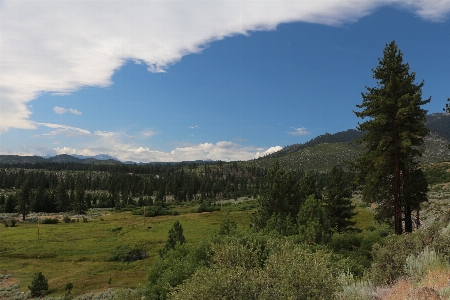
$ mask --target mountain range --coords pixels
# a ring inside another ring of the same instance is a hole
[[[318,136],[305,143],[289,145],[278,151],[269,155],[241,163],[253,165],[261,167],[270,167],[276,159],[283,168],[323,171],[329,170],[332,166],[340,164],[355,157],[362,149],[361,145],[355,142],[363,133],[354,129],[350,129],[345,131],[339,132],[333,134],[327,133]],[[443,161],[450,161],[450,149],[446,146],[450,144],[450,114],[446,113],[434,113],[427,116],[427,121],[426,125],[430,132],[425,139],[425,150],[423,156],[420,160],[424,163],[431,163]],[[104,164],[131,164],[136,163],[131,161],[121,162],[117,159],[107,154],[101,154],[94,156],[88,156],[63,154],[51,157],[4,155],[0,155],[0,163],[6,163],[10,164],[21,163],[52,162],[67,163]],[[198,160],[194,163],[212,163],[212,160]]]

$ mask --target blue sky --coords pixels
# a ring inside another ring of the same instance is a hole
[[[450,24],[448,20],[450,1],[263,1],[152,1],[150,6],[141,1],[11,1],[3,1],[0,10],[0,154],[38,155],[75,154],[86,155],[109,154],[123,161],[130,160],[140,162],[206,159],[221,160],[247,160],[272,152],[286,145],[305,142],[325,132],[333,133],[356,127],[358,120],[352,112],[361,101],[365,86],[374,86],[371,69],[375,68],[385,45],[395,39],[418,82],[425,80],[422,96],[433,99],[425,108],[431,112],[441,112],[450,93]]]

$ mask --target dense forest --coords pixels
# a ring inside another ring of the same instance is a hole
[[[200,165],[195,163],[128,165],[101,165],[69,163],[39,162],[37,163],[3,164],[0,169],[0,187],[3,191],[0,195],[0,212],[12,213],[19,212],[25,214],[30,211],[37,212],[61,212],[74,211],[80,214],[92,207],[121,209],[127,206],[139,206],[164,205],[168,203],[180,203],[186,201],[196,201],[208,203],[223,199],[234,199],[240,197],[256,197],[267,172],[265,168],[247,167],[241,166],[236,163],[228,163],[218,162],[214,164],[210,163]],[[326,174],[312,173],[320,182],[324,182]],[[304,176],[304,172],[294,172],[295,178],[300,178]]]

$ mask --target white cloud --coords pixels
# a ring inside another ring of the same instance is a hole
[[[255,1],[250,0],[232,1],[132,1],[80,1],[76,0],[58,1],[10,1],[2,1],[0,16],[1,39],[0,44],[0,132],[13,128],[34,129],[37,125],[30,120],[31,111],[26,104],[43,92],[66,94],[85,86],[105,87],[111,84],[111,76],[128,59],[145,64],[151,72],[161,72],[187,54],[200,52],[209,43],[237,34],[245,34],[258,30],[274,30],[279,23],[299,21],[332,25],[356,21],[381,6],[394,5],[407,8],[424,19],[436,21],[446,18],[450,10],[449,1],[407,0],[327,0],[305,1],[279,0]]]
[[[291,132],[289,132],[289,134],[297,136],[304,135],[308,135],[311,133],[307,131],[306,128],[302,127],[298,127],[300,128],[292,128],[295,130]]]
[[[115,135],[115,133],[113,132],[103,131],[97,130],[96,132],[95,130],[95,135],[105,137],[111,137]]]
[[[82,113],[76,109],[69,108],[69,111],[73,114],[77,115],[81,115]]]
[[[282,150],[282,147],[280,146],[274,146],[276,147],[271,147],[264,152],[264,155],[270,154],[278,151]]]
[[[63,114],[67,112],[67,109],[63,108],[64,107],[55,106],[53,109],[56,114]]]
[[[280,146],[271,147],[267,149],[243,146],[229,141],[222,141],[215,143],[203,143],[178,147],[168,152],[153,150],[149,147],[145,146],[138,146],[122,142],[117,134],[108,136],[101,136],[99,140],[95,142],[96,146],[89,146],[85,148],[63,147],[57,147],[52,150],[59,154],[68,154],[91,155],[106,153],[117,158],[122,161],[149,162],[172,162],[181,161],[204,160],[209,159],[226,161],[249,160],[255,158],[280,150]]]
[[[69,112],[76,115],[81,115],[82,113],[76,109],[71,108],[67,109],[62,107],[56,106],[53,109],[56,114],[63,114],[67,112]]]
[[[193,129],[200,128],[200,127],[196,125],[197,126],[188,126],[188,128]]]

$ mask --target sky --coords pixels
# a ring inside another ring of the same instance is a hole
[[[210,159],[227,161],[248,160],[274,152],[288,145],[305,142],[321,134],[338,132],[357,127],[359,121],[354,112],[362,101],[361,93],[377,84],[371,76],[386,45],[395,39],[418,83],[424,80],[423,99],[433,98],[424,108],[430,113],[441,112],[450,93],[450,0],[275,0],[197,0],[112,1],[68,0],[0,0],[0,154],[51,156],[59,154],[75,154],[89,156],[108,154],[122,161],[155,162],[202,160]]]

